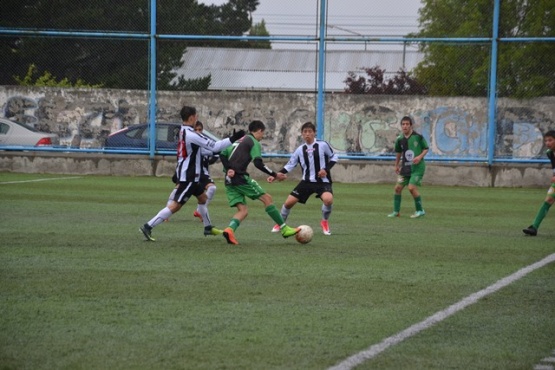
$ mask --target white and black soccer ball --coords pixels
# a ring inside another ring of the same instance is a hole
[[[300,230],[295,236],[296,240],[301,244],[305,244],[309,243],[312,239],[313,235],[313,230],[310,226],[306,225],[301,225],[297,228],[300,228]]]

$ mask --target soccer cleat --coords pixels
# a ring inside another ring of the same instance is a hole
[[[213,236],[219,235],[223,233],[223,231],[212,226],[209,226],[204,228],[204,236],[214,235]]]
[[[202,216],[196,209],[193,214],[194,217],[199,218],[200,222],[204,221],[203,220]]]
[[[229,244],[239,245],[239,243],[235,238],[234,232],[232,228],[228,227],[223,230],[223,235],[227,241],[228,245]]]
[[[331,235],[331,232],[329,228],[328,220],[322,220],[320,224],[322,228],[323,234],[326,235]]]
[[[145,237],[147,241],[155,241],[151,234],[152,230],[152,226],[151,228],[148,224],[144,224],[143,226],[139,228]]]
[[[423,210],[419,211],[416,211],[412,216],[411,214],[410,218],[419,218],[425,215],[425,211]]]
[[[281,230],[281,236],[282,234],[283,238],[287,238],[293,236],[299,232],[300,230],[300,228],[293,228],[286,225]]]
[[[529,236],[536,236],[537,234],[537,229],[532,225],[527,228],[522,230],[524,233],[525,234]]]
[[[400,217],[400,213],[399,212],[395,212],[396,211],[392,212],[393,213],[387,215],[387,217],[391,218]]]
[[[280,232],[281,228],[280,230],[280,225],[276,224],[272,229],[271,232],[274,233]]]

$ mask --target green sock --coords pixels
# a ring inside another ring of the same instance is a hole
[[[241,223],[240,220],[236,219],[237,218],[232,218],[229,224],[229,227],[234,231],[236,231],[240,224]]]
[[[415,198],[414,199],[416,211],[422,211],[423,209],[422,205],[422,201],[421,196],[419,196]]]
[[[548,202],[544,202],[540,208],[533,223],[534,228],[539,229],[539,227],[549,210],[551,206]]]
[[[265,208],[266,213],[270,216],[275,223],[281,226],[285,223],[280,213],[275,206],[276,205],[271,204]]]
[[[400,212],[401,200],[401,195],[399,194],[395,194],[394,197],[394,212]]]

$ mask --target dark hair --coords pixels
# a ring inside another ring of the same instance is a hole
[[[188,106],[183,106],[180,112],[180,115],[183,121],[187,121],[189,118],[189,117],[197,114],[196,108]]]
[[[203,131],[204,127],[204,126],[202,122],[201,121],[197,121],[194,126],[195,130],[198,128],[202,129]]]
[[[309,121],[309,122],[304,123],[301,127],[301,132],[305,129],[312,129],[315,133],[316,131],[316,127],[313,123]]]
[[[401,124],[404,121],[409,121],[409,122],[411,126],[413,125],[413,121],[411,117],[409,116],[404,116],[401,120]]]
[[[259,120],[255,120],[250,123],[248,128],[249,132],[255,132],[260,130],[264,131],[266,127],[265,126],[263,122]]]
[[[550,130],[546,132],[543,137],[545,138],[546,137],[551,137],[555,139],[555,130]]]

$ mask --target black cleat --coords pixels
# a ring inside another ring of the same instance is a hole
[[[147,241],[155,241],[151,234],[152,230],[152,226],[151,228],[148,224],[144,224],[143,226],[139,228],[145,237]]]
[[[537,229],[532,225],[527,228],[522,230],[524,233],[525,234],[529,236],[536,236],[537,234]]]

